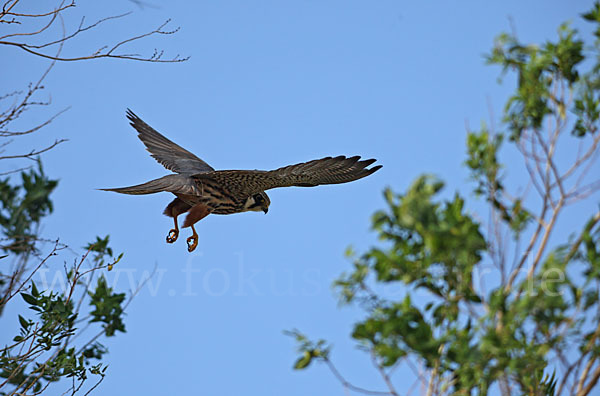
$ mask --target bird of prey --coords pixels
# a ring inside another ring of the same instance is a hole
[[[128,187],[103,189],[101,190],[136,195],[170,192],[177,197],[164,209],[164,214],[174,219],[174,228],[169,231],[166,238],[167,243],[172,243],[177,240],[179,233],[177,217],[187,212],[183,227],[191,227],[193,234],[187,240],[188,251],[192,252],[198,245],[198,235],[193,225],[210,214],[230,214],[251,211],[263,211],[266,215],[271,201],[265,191],[273,188],[294,186],[309,187],[326,184],[336,184],[350,182],[370,175],[383,166],[379,165],[368,168],[376,159],[360,160],[359,156],[349,157],[341,156],[324,158],[288,166],[270,171],[252,170],[223,170],[217,171],[201,159],[168,139],[156,131],[128,109],[127,117],[152,157],[167,169],[175,173],[141,184]]]

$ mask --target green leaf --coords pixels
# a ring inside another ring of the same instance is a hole
[[[20,293],[24,301],[29,304],[33,306],[35,306],[39,305],[39,303],[37,299],[31,295],[26,293]]]
[[[298,370],[305,369],[311,363],[312,359],[312,355],[309,351],[304,351],[302,356],[296,361],[293,367],[294,369]]]
[[[32,296],[37,297],[35,298],[39,297],[40,294],[34,282],[34,281],[31,282],[32,290]]]
[[[19,321],[22,328],[26,330],[29,326],[29,321],[28,321],[23,317],[20,315],[18,315]]]

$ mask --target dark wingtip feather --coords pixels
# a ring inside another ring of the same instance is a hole
[[[332,157],[325,158],[332,162],[337,163],[337,167],[335,166],[331,168],[332,170],[343,169],[347,169],[351,171],[354,175],[353,179],[345,181],[357,180],[363,178],[372,174],[382,168],[382,165],[377,165],[371,168],[367,168],[378,160],[372,158],[370,159],[361,160],[361,156],[354,156],[350,157],[342,156]]]
[[[370,159],[365,161],[361,161],[361,164],[365,164],[363,165],[364,167],[362,171],[361,170],[361,174],[360,178],[366,177],[371,175],[383,167],[382,165],[377,165],[371,168],[367,168],[367,166],[372,164],[372,163],[376,161],[375,159]]]
[[[122,188],[100,188],[95,190],[102,191],[117,192],[121,192],[119,191],[124,189]]]
[[[375,166],[369,169],[370,174],[371,174],[377,171],[383,167],[383,165],[379,165]]]
[[[140,118],[129,108],[127,108],[126,111],[126,117],[131,121],[135,120]]]
[[[359,162],[362,166],[366,168],[368,166],[372,164],[378,160],[374,159],[366,159],[368,160],[363,160]]]
[[[130,122],[131,123],[129,124],[135,128],[135,124],[136,124],[140,122],[144,122],[138,116],[129,109],[127,109],[127,113],[126,114],[127,118]]]
[[[345,167],[351,172],[354,176],[350,176],[350,179],[344,182],[356,180],[366,177],[372,174],[382,168],[382,165],[377,165],[371,168],[367,168],[378,160],[371,158],[372,159],[359,160],[362,158],[359,156],[353,156],[348,158],[344,157],[342,163],[345,163]]]

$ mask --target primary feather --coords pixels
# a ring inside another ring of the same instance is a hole
[[[139,139],[144,143],[151,156],[167,169],[177,173],[186,174],[191,174],[214,171],[212,167],[192,153],[169,140],[151,127],[142,120],[129,109],[127,111],[127,117],[130,121],[131,126],[137,130]]]

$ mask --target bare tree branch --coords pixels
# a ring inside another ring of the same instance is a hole
[[[356,386],[351,383],[344,378],[339,372],[335,366],[327,357],[323,357],[323,359],[332,373],[338,380],[342,385],[343,387],[348,389],[352,391],[367,395],[381,396],[388,395],[398,396],[397,393],[393,393],[392,391],[387,392],[381,391],[376,391],[370,390]]]
[[[38,155],[48,151],[55,147],[61,143],[62,143],[68,140],[66,139],[59,139],[55,141],[55,142],[48,146],[42,149],[36,150],[35,149],[28,153],[6,156],[0,156],[0,160],[11,159],[23,158],[32,159]]]
[[[152,55],[145,57],[137,54],[117,53],[115,52],[125,44],[145,38],[154,35],[170,35],[179,31],[179,28],[171,30],[164,30],[165,26],[171,21],[169,19],[157,28],[149,32],[122,40],[111,46],[105,45],[91,54],[69,57],[57,56],[40,51],[40,50],[69,41],[82,33],[97,27],[103,23],[108,21],[122,18],[131,14],[130,12],[123,14],[106,17],[98,20],[91,24],[84,26],[85,17],[82,18],[77,29],[70,34],[64,35],[61,38],[47,41],[42,44],[36,44],[25,42],[18,42],[6,39],[14,37],[26,37],[37,36],[49,29],[55,22],[57,17],[62,17],[62,12],[71,7],[75,7],[74,3],[64,5],[64,0],[54,11],[41,14],[24,14],[20,16],[50,17],[49,22],[37,30],[23,33],[11,33],[0,37],[0,45],[14,46],[36,56],[57,61],[75,61],[106,58],[113,58],[152,62],[161,62],[165,63],[186,61],[189,57],[181,57],[177,55],[169,59],[163,59],[164,51],[155,49]],[[9,15],[17,15],[14,12]]]

